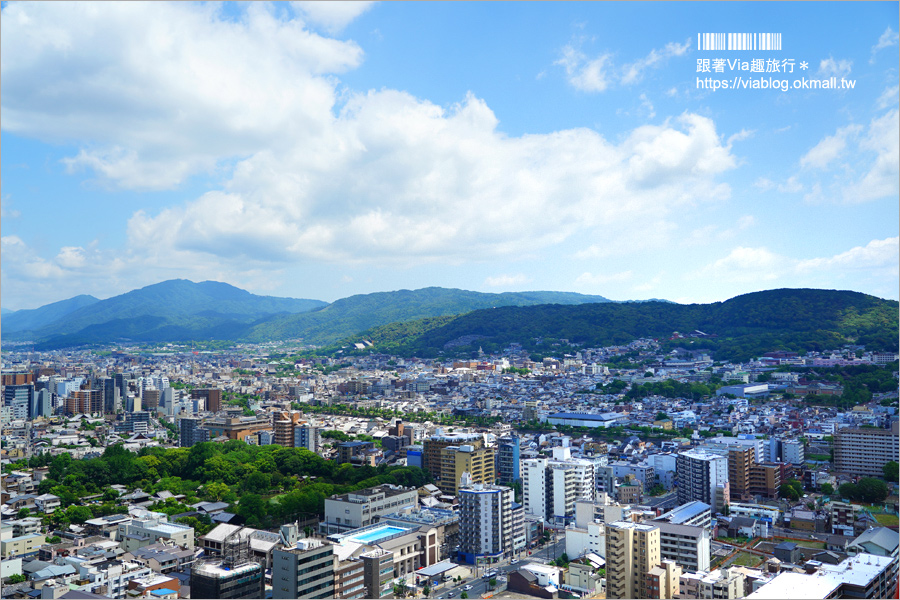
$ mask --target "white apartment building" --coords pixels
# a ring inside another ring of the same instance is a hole
[[[676,460],[676,476],[678,484],[678,504],[685,504],[692,501],[698,501],[711,505],[714,512],[724,509],[723,502],[727,502],[729,495],[726,491],[728,482],[728,457],[701,451],[694,450],[680,453]]]
[[[572,458],[570,447],[554,447],[553,458],[540,457],[522,460],[523,494],[526,514],[536,515],[559,524],[564,524],[573,520],[575,513],[575,502],[582,499],[591,500],[595,497],[596,483],[595,477],[596,465],[589,460]]]

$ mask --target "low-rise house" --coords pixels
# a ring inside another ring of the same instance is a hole
[[[43,513],[50,514],[52,513],[62,505],[59,497],[49,493],[36,496],[34,500],[35,506],[37,510]]]
[[[898,543],[900,543],[900,534],[897,530],[893,530],[885,527],[878,527],[866,531],[853,540],[848,546],[849,553],[854,554],[863,553],[880,556],[894,557],[898,557]]]

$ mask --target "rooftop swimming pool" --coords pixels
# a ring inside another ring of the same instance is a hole
[[[400,527],[385,525],[385,526],[347,538],[350,541],[368,544],[374,543],[380,540],[409,530]]]

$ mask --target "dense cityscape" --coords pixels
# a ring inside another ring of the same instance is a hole
[[[535,361],[517,344],[469,359],[416,359],[377,353],[351,357],[320,357],[301,346],[236,344],[221,350],[199,350],[186,343],[110,347],[105,350],[5,351],[3,356],[2,541],[4,598],[448,598],[503,597],[660,598],[897,597],[897,354],[847,346],[824,352],[769,352],[743,363],[718,363],[702,350],[660,351],[660,340],[647,338],[616,346],[592,348]],[[697,340],[707,334],[697,331],[672,336]]]

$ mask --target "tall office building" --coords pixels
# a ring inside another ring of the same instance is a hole
[[[114,378],[108,377],[101,377],[93,381],[92,388],[100,390],[103,404],[103,410],[105,414],[115,414],[117,411],[117,404],[119,396],[117,386]]]
[[[304,539],[298,541],[295,547],[274,550],[272,572],[273,599],[287,599],[308,598],[313,599],[334,598],[334,548],[332,544],[315,539]]]
[[[191,399],[204,399],[206,402],[206,410],[214,413],[220,411],[222,407],[222,390],[218,388],[196,388],[191,390]]]
[[[492,558],[500,558],[513,551],[513,529],[512,506],[514,499],[514,491],[507,486],[487,485],[464,481],[465,485],[458,492],[459,508],[460,553],[468,564],[477,564],[478,559],[485,557]]]
[[[729,495],[724,493],[728,488],[728,457],[701,451],[694,450],[679,453],[676,459],[676,477],[678,485],[678,491],[677,496],[679,504],[685,504],[692,501],[698,501],[711,505],[714,512],[723,510]]]
[[[20,384],[6,385],[3,390],[4,406],[11,406],[12,419],[28,419],[34,417],[30,414],[30,410],[34,405],[34,384],[31,383],[27,384]]]
[[[196,444],[209,441],[209,430],[201,426],[201,419],[193,417],[183,417],[178,420],[179,432],[179,447],[190,447]]]
[[[521,480],[520,467],[520,441],[518,435],[513,435],[509,437],[500,438],[497,449],[497,477],[500,482],[506,484],[510,484]]]
[[[647,576],[653,568],[661,563],[659,528],[653,525],[621,521],[606,524],[607,598],[650,598],[649,581]]]
[[[32,398],[33,404],[29,410],[30,418],[43,417],[49,417],[53,414],[52,397],[52,393],[47,389],[42,389],[34,394]]]
[[[834,431],[834,462],[836,471],[855,475],[879,477],[883,476],[883,466],[890,461],[896,461],[898,456],[898,437],[889,430],[872,428],[845,428]]]

